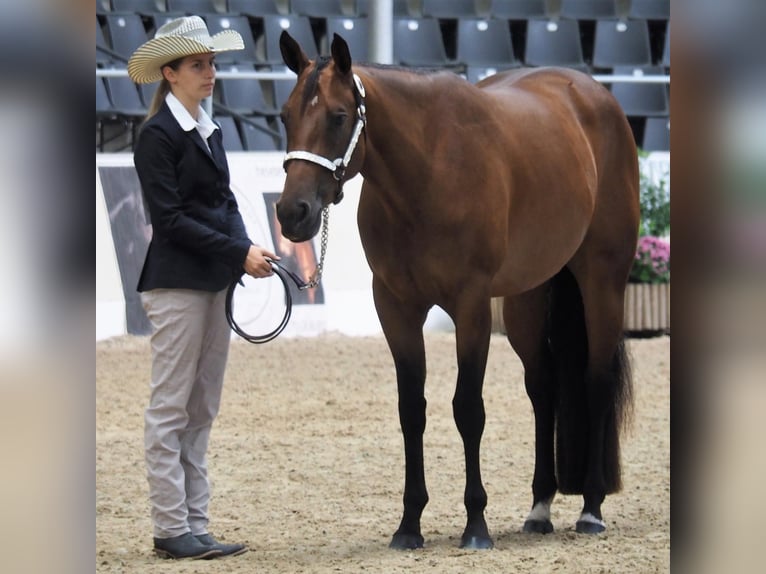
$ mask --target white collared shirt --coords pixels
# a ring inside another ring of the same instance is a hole
[[[198,112],[199,120],[195,120],[181,102],[176,98],[172,92],[168,92],[165,100],[171,112],[184,131],[190,131],[195,128],[202,138],[203,141],[210,151],[208,139],[218,127],[200,105]]]

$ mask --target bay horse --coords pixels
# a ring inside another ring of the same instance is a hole
[[[584,503],[575,530],[594,534],[605,529],[601,508],[606,495],[621,489],[619,438],[632,406],[630,368],[623,340],[623,297],[636,247],[639,221],[639,181],[637,152],[630,126],[611,92],[588,76],[568,69],[522,69],[495,74],[474,86],[451,71],[416,71],[389,66],[353,64],[347,43],[335,34],[330,55],[311,60],[287,32],[281,33],[280,46],[284,62],[298,79],[280,114],[287,133],[286,180],[276,209],[285,237],[299,243],[317,234],[323,209],[342,198],[342,184],[359,173],[364,177],[357,215],[361,241],[371,271],[375,307],[395,365],[405,457],[404,511],[390,546],[399,549],[422,548],[421,516],[428,499],[423,466],[423,435],[426,425],[424,323],[430,308],[440,306],[454,321],[458,372],[452,412],[464,445],[466,479],[464,495],[467,520],[460,547],[491,548],[493,544],[484,515],[487,499],[480,472],[480,444],[486,418],[482,392],[491,332],[491,297],[503,297],[503,318],[510,344],[523,362],[526,389],[535,415],[535,462],[532,507],[522,530],[541,533],[551,532],[550,506],[556,492],[582,495]]]

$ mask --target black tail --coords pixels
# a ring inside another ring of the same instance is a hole
[[[567,494],[582,494],[584,485],[588,452],[589,416],[585,381],[588,351],[588,343],[581,294],[575,278],[565,267],[552,281],[549,323],[549,339],[551,352],[555,360],[557,396],[556,409],[556,455],[557,481],[560,492]],[[617,346],[613,360],[604,381],[604,392],[610,394],[604,441],[603,469],[606,493],[617,492],[621,487],[620,452],[620,433],[630,417],[632,401],[632,380],[629,362],[622,339]]]

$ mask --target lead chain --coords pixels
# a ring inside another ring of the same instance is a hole
[[[318,286],[321,280],[328,241],[329,217],[329,205],[323,208],[322,217],[323,218],[320,245],[320,260],[312,277],[307,283],[299,287],[299,290],[304,290]]]

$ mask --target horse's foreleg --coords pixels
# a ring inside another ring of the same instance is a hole
[[[523,526],[525,532],[546,534],[554,531],[550,516],[550,507],[557,489],[554,455],[555,401],[555,385],[554,360],[547,343],[546,324],[548,285],[547,283],[531,291],[512,297],[507,297],[504,302],[503,313],[508,339],[524,366],[526,392],[532,404],[535,417],[535,466],[532,486],[533,496],[532,508]]]
[[[423,547],[424,542],[420,525],[421,515],[428,501],[423,462],[423,435],[426,423],[426,402],[424,392],[426,373],[424,343],[422,329],[427,313],[427,308],[405,304],[395,299],[378,281],[373,281],[373,290],[377,312],[395,364],[399,400],[398,409],[405,450],[405,482],[403,498],[404,510],[399,527],[393,536],[390,547],[397,549],[411,549]]]
[[[483,511],[487,503],[487,495],[482,483],[480,468],[480,445],[485,423],[485,411],[482,396],[483,382],[488,354],[491,325],[491,313],[489,296],[463,302],[458,307],[455,317],[458,361],[458,378],[453,403],[453,415],[464,445],[466,472],[466,483],[464,501],[467,513],[467,523],[461,539],[461,547],[480,549],[493,548],[493,542],[489,534]]]

